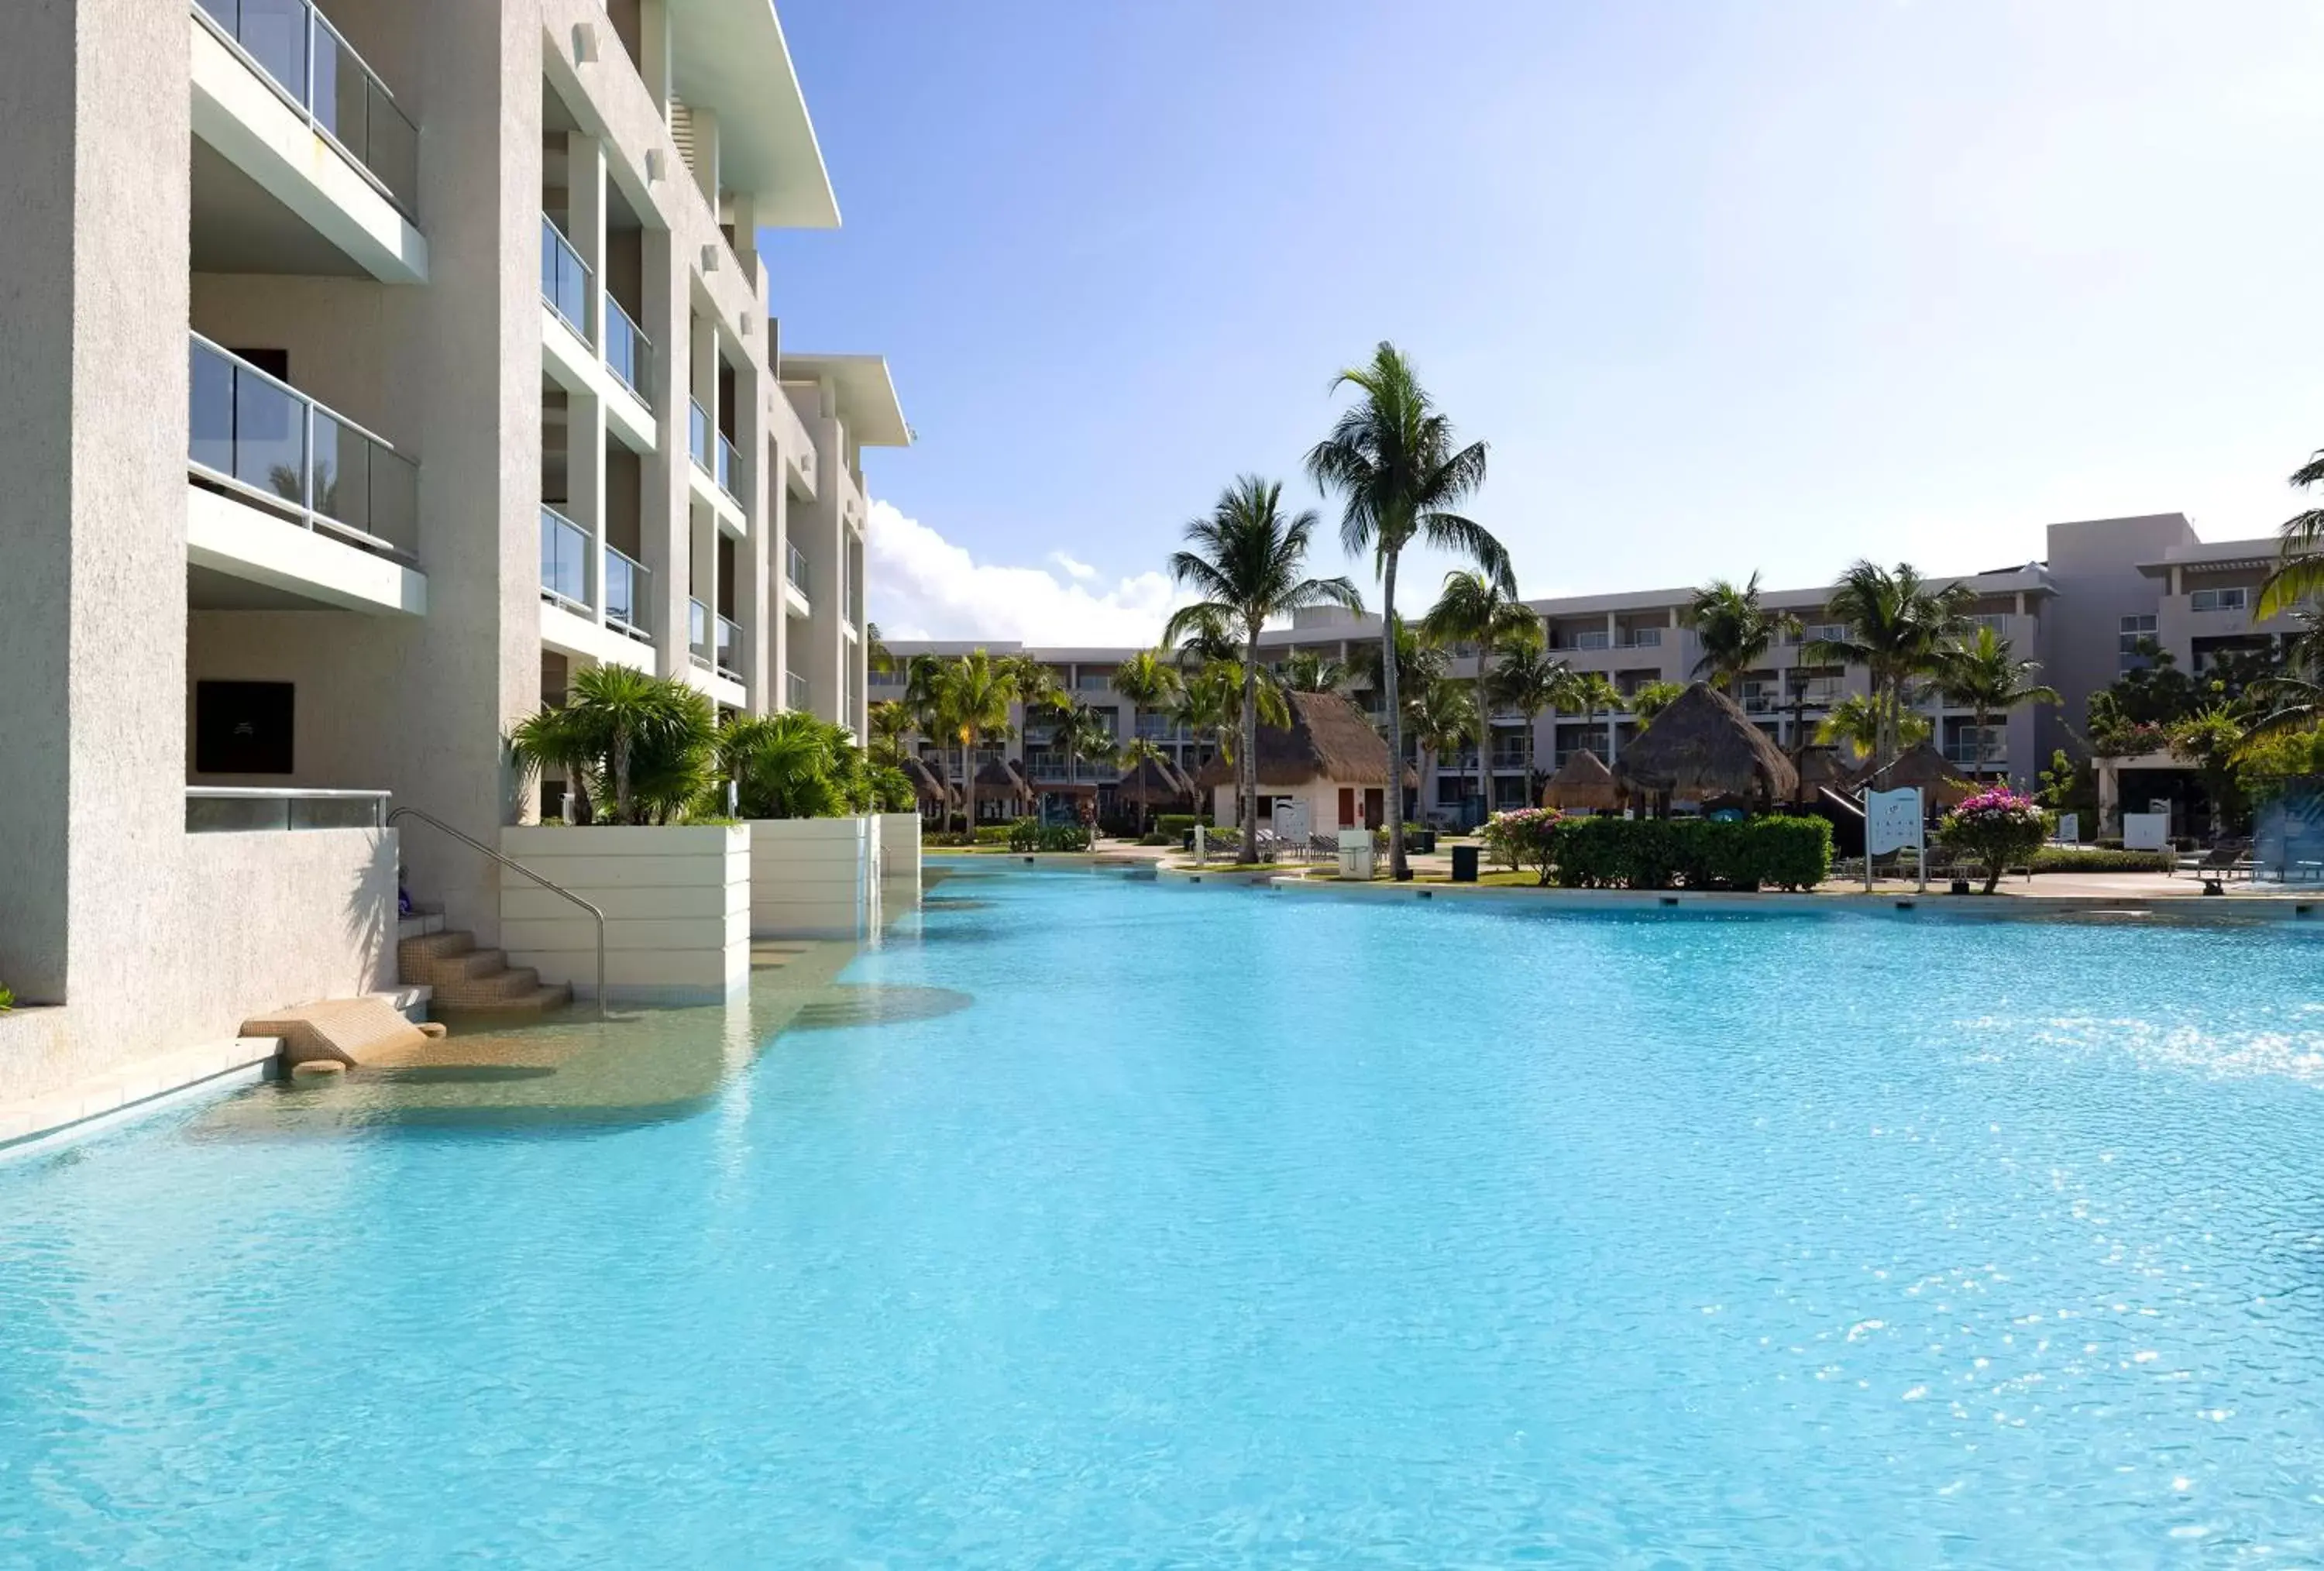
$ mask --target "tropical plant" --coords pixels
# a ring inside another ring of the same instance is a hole
[[[1550,884],[1561,839],[1557,827],[1563,819],[1558,811],[1536,806],[1492,814],[1480,831],[1487,851],[1496,861],[1513,870],[1530,865],[1536,873],[1539,884]]]
[[[1647,724],[1685,693],[1685,685],[1671,681],[1654,681],[1642,684],[1628,696],[1628,706],[1642,725]]]
[[[1982,778],[1987,759],[1990,720],[2030,703],[2055,705],[2061,701],[2056,689],[2031,679],[2043,669],[2038,661],[2015,658],[2009,641],[1997,635],[1990,626],[1978,626],[1973,638],[1954,641],[1943,652],[1937,665],[1936,684],[1949,702],[1972,710],[1978,732],[1976,774]]]
[[[1171,762],[1170,753],[1148,737],[1134,736],[1118,744],[1114,756],[1115,763],[1126,775],[1139,771],[1150,762],[1167,767]],[[1141,836],[1146,833],[1151,821],[1151,802],[1142,798],[1138,803],[1137,831]]]
[[[14,1008],[16,1001],[13,990],[5,985],[0,985],[0,1013],[8,1012]]]
[[[1611,754],[1612,716],[1623,707],[1623,697],[1604,672],[1572,672],[1558,705],[1559,710],[1582,714],[1583,718],[1585,738],[1595,734],[1597,716],[1602,712],[1609,716],[1604,744],[1592,741],[1588,744],[1602,761]]]
[[[838,748],[848,740],[846,730],[803,712],[787,711],[767,716],[740,716],[730,718],[718,733],[720,772],[736,783],[737,811],[745,818],[784,818],[838,816],[850,810],[844,764]]]
[[[1876,764],[1885,765],[1901,750],[1910,681],[1933,673],[1964,624],[1972,593],[1959,583],[1941,587],[1924,579],[1907,563],[1888,569],[1864,559],[1851,565],[1828,600],[1827,615],[1845,625],[1841,636],[1815,639],[1803,648],[1803,660],[1820,664],[1861,664],[1869,673],[1876,727],[1870,752]]]
[[[607,664],[586,667],[572,678],[565,704],[549,707],[516,725],[510,737],[512,758],[528,777],[551,766],[564,770],[584,822],[604,818],[615,824],[661,823],[687,812],[715,782],[716,725],[715,710],[705,695],[682,681],[651,677],[627,666]]]
[[[1477,752],[1479,793],[1485,811],[1491,809],[1490,729],[1493,707],[1492,680],[1496,658],[1519,649],[1545,647],[1543,623],[1533,611],[1514,598],[1499,580],[1471,569],[1454,569],[1445,576],[1439,597],[1421,623],[1422,634],[1439,644],[1466,643],[1475,648],[1475,688],[1472,702]]]
[[[1267,622],[1314,605],[1331,603],[1360,612],[1360,595],[1346,577],[1321,578],[1305,576],[1305,557],[1319,518],[1312,509],[1286,518],[1281,509],[1281,484],[1246,474],[1222,491],[1211,513],[1189,522],[1185,531],[1187,547],[1172,554],[1168,567],[1176,582],[1193,588],[1200,599],[1173,615],[1165,630],[1165,640],[1175,640],[1190,628],[1207,632],[1223,628],[1240,635],[1240,750],[1236,763],[1239,808],[1242,822],[1242,862],[1255,862],[1258,855],[1256,736],[1259,717],[1259,637]]]
[[[1536,778],[1535,741],[1540,715],[1555,709],[1567,688],[1571,670],[1565,662],[1539,644],[1512,651],[1495,667],[1491,682],[1492,701],[1523,716],[1526,724],[1526,800],[1529,805],[1539,800],[1540,783]]]
[[[2246,728],[2227,706],[2218,706],[2165,726],[2166,742],[2172,754],[2193,765],[2204,788],[2209,808],[2213,839],[2226,834],[2242,813],[2243,803],[2236,775],[2236,764],[2246,742]]]
[[[1866,694],[1849,694],[1834,705],[1816,726],[1815,738],[1820,744],[1849,745],[1858,760],[1873,756],[1886,738],[1903,749],[1926,739],[1932,728],[1926,716],[1910,708],[1892,715],[1886,698]]]
[[[1716,579],[1698,589],[1680,614],[1682,623],[1694,631],[1702,652],[1693,668],[1693,675],[1732,695],[1740,678],[1757,667],[1782,637],[1798,633],[1800,623],[1793,613],[1762,605],[1758,574],[1755,572],[1741,588],[1724,579]]]
[[[1984,894],[1994,893],[2004,873],[2011,865],[2027,864],[2047,837],[2049,822],[2042,808],[2030,798],[1997,785],[1968,797],[1939,822],[1939,843],[1981,864],[1985,875]]]
[[[1277,676],[1277,683],[1287,692],[1324,693],[1336,691],[1349,680],[1350,669],[1345,663],[1312,650],[1294,650],[1286,659]]]
[[[2324,508],[2309,508],[2299,513],[2281,525],[2281,562],[2264,582],[2253,615],[2262,620],[2324,596]],[[2296,489],[2324,485],[2324,449],[2319,449],[2290,476],[2289,484]]]
[[[1481,488],[1487,471],[1487,448],[1481,441],[1457,447],[1452,425],[1423,389],[1408,360],[1390,344],[1382,341],[1367,365],[1341,372],[1332,387],[1352,386],[1360,396],[1305,458],[1308,474],[1322,491],[1342,498],[1341,541],[1351,555],[1372,552],[1382,586],[1383,627],[1396,627],[1396,574],[1403,550],[1416,541],[1464,555],[1510,596],[1517,591],[1507,552],[1491,532],[1457,511]],[[1384,674],[1391,765],[1388,798],[1391,873],[1399,881],[1410,875],[1405,848],[1399,679],[1392,662]]]
[[[1181,685],[1181,673],[1164,651],[1139,651],[1118,663],[1111,680],[1117,694],[1131,702],[1139,715],[1167,710],[1175,699]]]
[[[1428,681],[1406,696],[1405,721],[1418,746],[1429,755],[1441,781],[1443,758],[1454,753],[1476,733],[1476,713],[1473,700],[1461,683],[1443,678]]]
[[[934,702],[936,723],[943,735],[957,743],[962,764],[964,830],[974,832],[976,784],[973,754],[978,741],[997,735],[1007,736],[1010,706],[1018,695],[1013,668],[994,660],[987,651],[980,648],[945,663],[936,679]]]
[[[1072,702],[1057,712],[1050,744],[1063,753],[1069,780],[1076,776],[1079,761],[1085,756],[1102,759],[1113,756],[1117,741],[1111,710],[1102,711],[1085,703]]]
[[[909,708],[902,700],[880,700],[870,705],[868,712],[869,727],[872,740],[870,752],[877,761],[890,768],[898,765],[904,755],[904,741],[916,728],[915,717]]]
[[[1418,630],[1398,619],[1394,624],[1393,645],[1396,651],[1396,684],[1398,691],[1412,690],[1443,679],[1448,665],[1444,650],[1423,638]],[[1379,707],[1384,707],[1390,679],[1383,665],[1384,652],[1389,641],[1370,641],[1354,647],[1350,663],[1351,679],[1359,689],[1381,695]]]

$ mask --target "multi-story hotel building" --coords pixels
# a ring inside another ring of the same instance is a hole
[[[771,0],[24,0],[1,51],[0,458],[0,980],[23,1004],[0,1049],[0,1090],[58,1082],[114,1055],[214,1038],[252,1012],[377,978],[397,882],[490,945],[497,924],[493,867],[444,833],[383,827],[382,792],[485,841],[536,809],[539,787],[510,766],[506,733],[592,661],[682,677],[730,711],[804,708],[861,729],[864,719],[863,449],[910,439],[878,356],[797,354],[785,347],[758,241],[762,228],[834,228],[840,215]]]
[[[2081,752],[2076,731],[2089,695],[2144,658],[2139,649],[2150,640],[2193,671],[2217,652],[2265,645],[2282,629],[2251,618],[2258,585],[2277,557],[2273,538],[2205,544],[2180,513],[2051,524],[2043,559],[1949,579],[1970,591],[1970,620],[1992,628],[2061,693],[2061,707],[2024,707],[1979,736],[1975,715],[1931,693],[1922,700],[1941,751],[1964,769],[1978,765],[2028,781],[2056,748]],[[1702,651],[1683,617],[1692,589],[1668,588],[1529,601],[1553,652],[1577,672],[1600,672],[1626,699],[1646,684],[1691,680]],[[1764,603],[1794,614],[1803,629],[1741,681],[1735,697],[1766,733],[1787,749],[1803,744],[1840,697],[1868,690],[1862,668],[1818,666],[1803,659],[1806,645],[1828,634],[1831,586],[1764,593]],[[1583,745],[1615,762],[1640,725],[1626,707],[1591,716],[1549,712],[1529,732],[1523,716],[1497,714],[1484,776],[1497,809],[1523,803],[1528,767],[1545,772]],[[1112,690],[1110,674],[1130,650],[890,641],[891,653],[1028,652],[1055,668],[1059,685],[1112,716],[1118,736],[1146,735],[1190,769],[1208,761],[1213,744],[1187,734],[1166,714],[1141,713]],[[1379,640],[1379,619],[1325,607],[1262,635],[1264,657],[1275,663],[1302,650],[1349,665]],[[1432,762],[1406,739],[1424,772],[1419,810],[1448,813],[1480,791],[1474,745]],[[1008,747],[1036,790],[1065,788],[1065,762],[1047,745],[1047,726],[1019,711],[1019,737]],[[1109,761],[1077,762],[1079,785],[1102,790],[1115,774]],[[872,698],[898,697],[899,673],[873,674]],[[1357,683],[1351,694],[1383,723],[1379,694]],[[1453,658],[1449,674],[1473,679],[1473,658]]]

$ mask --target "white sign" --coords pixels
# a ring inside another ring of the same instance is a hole
[[[2079,843],[2079,815],[2073,812],[2061,812],[2057,818],[2056,839],[2061,843],[2070,844]]]
[[[2170,814],[2164,813],[2123,814],[2124,848],[2130,851],[2161,851],[2168,848],[2170,830]]]
[[[1273,829],[1278,836],[1304,845],[1312,834],[1311,805],[1305,799],[1282,798],[1276,800],[1273,810]]]
[[[1923,842],[1923,798],[1919,788],[1907,788],[1892,790],[1868,792],[1866,799],[1867,854],[1875,856],[1907,847],[1919,848]]]

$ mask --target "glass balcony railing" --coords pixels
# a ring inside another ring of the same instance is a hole
[[[809,708],[807,683],[802,676],[794,671],[785,671],[785,699],[787,707],[795,711],[805,712]]]
[[[541,292],[543,300],[585,342],[590,337],[586,309],[591,292],[590,270],[551,217],[543,213],[541,219]]]
[[[715,474],[719,488],[731,498],[740,501],[741,470],[740,453],[735,444],[722,431],[716,438],[716,464]]]
[[[721,615],[715,620],[715,647],[714,658],[715,667],[718,672],[736,681],[742,681],[742,631],[739,624]]]
[[[712,661],[711,618],[707,605],[697,598],[688,598],[688,626],[689,652],[696,663],[708,666]]]
[[[541,588],[544,597],[586,614],[589,608],[587,578],[588,536],[580,527],[551,507],[542,504],[540,510]]]
[[[642,401],[651,397],[652,342],[609,292],[603,297],[605,362],[618,380]]]
[[[689,451],[694,462],[706,472],[715,472],[712,439],[713,425],[708,412],[698,401],[689,400]]]
[[[195,0],[194,10],[367,180],[409,218],[417,218],[418,129],[380,79],[333,25],[307,0]]]
[[[613,547],[606,546],[604,554],[606,623],[614,630],[641,640],[649,639],[646,612],[650,575],[646,568]]]
[[[411,560],[417,558],[418,466],[383,439],[203,337],[190,335],[189,467],[204,483],[379,554]]]
[[[808,560],[805,553],[795,545],[787,545],[787,577],[789,583],[805,594],[808,586]]]

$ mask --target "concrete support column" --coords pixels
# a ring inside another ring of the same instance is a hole
[[[642,237],[643,328],[657,346],[657,374],[651,385],[659,437],[657,451],[644,466],[641,522],[642,559],[650,574],[650,631],[662,675],[683,673],[687,661],[686,608],[691,531],[688,437],[692,357],[690,268],[671,231],[649,229]]]
[[[670,97],[672,47],[668,0],[640,0],[640,72],[652,100],[667,119]]]
[[[590,272],[589,297],[585,303],[588,340],[602,356],[605,344],[604,300],[606,281],[606,174],[604,145],[598,140],[576,132],[567,135],[569,238]]]
[[[743,630],[744,645],[740,662],[751,714],[768,714],[774,708],[767,675],[767,652],[773,639],[770,625],[781,618],[779,587],[770,582],[770,542],[774,531],[770,516],[770,497],[780,491],[780,479],[770,460],[773,448],[768,436],[768,400],[775,395],[770,380],[759,373],[756,356],[737,378],[736,442],[743,461],[742,500],[748,523],[744,540],[737,545],[738,582],[733,588],[734,617]]]
[[[607,543],[607,508],[606,420],[603,400],[569,393],[567,413],[567,491],[569,515],[589,538],[585,583],[593,619],[603,625],[607,604],[604,589],[604,548]]]
[[[688,119],[694,152],[692,174],[715,215],[719,211],[720,173],[720,125],[716,114],[699,106],[688,105]]]

